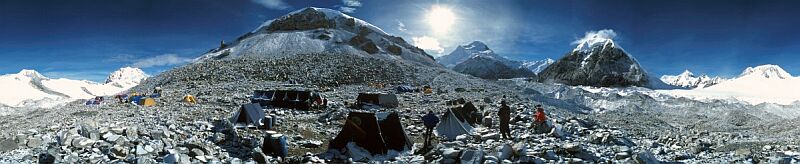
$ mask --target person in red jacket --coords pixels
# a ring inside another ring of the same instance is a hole
[[[546,127],[546,123],[547,117],[542,106],[543,105],[536,105],[536,111],[534,114],[533,122],[532,125],[534,129],[534,133],[545,133],[550,129]]]

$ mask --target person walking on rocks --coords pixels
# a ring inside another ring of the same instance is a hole
[[[508,107],[505,101],[501,101],[501,106],[498,112],[498,114],[500,121],[500,130],[502,137],[509,140],[511,135],[509,126],[511,115],[511,110],[509,106]]]
[[[545,113],[544,112],[544,107],[543,109],[542,105],[536,105],[536,111],[534,114],[533,124],[532,124],[534,131],[535,134],[545,133],[550,130],[549,129],[546,124],[547,117]]]
[[[162,93],[162,88],[160,87],[155,87],[153,93],[154,94],[156,94],[161,95]]]
[[[432,111],[428,111],[428,112],[429,113],[422,117],[423,122],[426,129],[424,136],[425,141],[424,142],[424,148],[426,148],[431,145],[430,144],[430,140],[434,129],[439,122],[440,121],[438,117]]]

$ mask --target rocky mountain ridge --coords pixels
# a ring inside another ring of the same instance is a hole
[[[228,59],[232,57],[241,56],[276,57],[299,54],[309,54],[327,52],[354,54],[365,56],[377,56],[383,58],[417,63],[429,66],[439,66],[433,58],[421,49],[408,43],[402,38],[390,35],[374,25],[332,9],[308,7],[290,13],[286,15],[266,22],[259,28],[238,38],[230,43],[225,43],[218,48],[212,50],[198,58],[194,61],[199,62],[213,60]]]

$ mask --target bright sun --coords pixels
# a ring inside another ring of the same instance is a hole
[[[448,8],[443,7],[439,6],[433,6],[433,7],[426,16],[427,21],[435,33],[445,33],[449,31],[451,27],[455,22],[455,16],[453,12]]]

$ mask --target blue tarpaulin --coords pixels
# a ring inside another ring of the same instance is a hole
[[[145,97],[141,96],[134,96],[133,98],[132,96],[132,101],[130,101],[134,104],[139,104],[139,102]]]
[[[407,85],[401,85],[397,87],[397,91],[400,92],[414,92],[414,87]]]

